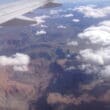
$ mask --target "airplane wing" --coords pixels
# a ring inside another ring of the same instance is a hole
[[[29,12],[33,11],[33,10],[43,6],[47,4],[49,4],[47,3],[51,1],[49,0],[19,0],[13,3],[11,3],[5,4],[0,6],[0,24],[2,24],[15,18],[24,19],[22,20],[27,20],[31,21],[33,19],[25,17],[21,16],[22,15]]]

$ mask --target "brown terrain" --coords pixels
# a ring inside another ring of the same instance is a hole
[[[99,79],[97,80],[91,75],[84,74],[83,72],[78,70],[78,65],[82,62],[77,62],[76,57],[74,57],[78,54],[73,54],[68,59],[67,55],[71,53],[71,51],[73,51],[71,47],[67,47],[66,43],[62,43],[62,41],[60,37],[59,36],[59,41],[58,43],[54,37],[55,40],[54,43],[49,40],[48,41],[49,37],[46,41],[44,36],[40,37],[40,38],[36,36],[33,32],[32,28],[23,26],[22,28],[19,26],[15,28],[11,27],[6,27],[0,30],[0,55],[3,55],[10,56],[16,53],[22,53],[26,54],[30,56],[30,62],[28,66],[29,70],[24,72],[20,71],[14,71],[12,67],[10,66],[0,66],[0,110],[73,110],[74,107],[75,109],[76,110],[86,110],[90,108],[89,110],[96,110],[96,108],[102,110],[109,110],[110,98],[110,89],[109,80],[105,80]],[[74,67],[77,69],[67,69],[70,67]]]

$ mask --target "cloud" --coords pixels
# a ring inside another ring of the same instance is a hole
[[[110,43],[110,21],[104,21],[95,26],[92,26],[86,29],[81,33],[78,35],[81,39],[83,39],[87,40],[91,43],[94,44],[109,45]]]
[[[64,70],[68,71],[75,70],[77,68],[75,66],[71,66],[69,67],[68,67]]]
[[[51,15],[55,15],[59,14],[59,10],[50,10],[50,13]]]
[[[45,23],[45,19],[51,18],[49,16],[43,15],[42,16],[38,16],[34,18],[36,22],[37,23],[33,25],[40,25],[44,23]]]
[[[67,18],[75,16],[72,14],[66,14],[62,16],[66,18]]]
[[[108,76],[106,77],[110,76],[110,65],[106,65],[108,66],[105,66],[101,72],[102,75],[104,72],[105,76],[104,74],[105,77]],[[110,61],[110,60],[109,59],[109,61]]]
[[[79,55],[81,55],[77,58],[83,62],[81,66],[80,65],[80,69],[85,70],[87,74],[88,73],[95,73],[99,74],[104,77],[106,76],[110,76],[110,68],[109,70],[110,64],[110,21],[104,21],[97,24],[98,25],[91,26],[87,28],[81,33],[77,36],[85,43],[83,44],[85,48],[84,49],[80,49],[79,51]]]
[[[100,18],[105,17],[110,14],[110,7],[109,6],[107,7],[101,8],[97,8],[94,6],[81,6],[76,8],[75,7],[74,11],[77,11],[83,14],[84,14],[85,17]]]
[[[15,71],[28,71],[28,65],[30,62],[30,57],[28,55],[20,53],[17,53],[9,57],[7,56],[0,56],[0,65],[3,66],[12,66]]]
[[[58,0],[61,2],[69,3],[67,2],[72,3],[78,0],[67,0],[69,1],[65,0]]]
[[[60,13],[65,12],[66,14],[67,10],[59,9],[52,9],[54,10],[50,10],[50,15],[60,15]]]
[[[74,19],[71,21],[78,23],[76,22],[80,22],[80,20],[78,19]]]
[[[80,66],[79,64],[79,69],[85,71],[86,74],[96,74],[94,75],[99,74],[100,74],[100,71],[102,68],[100,66],[91,64],[89,62],[87,63],[88,62],[83,62]],[[102,75],[100,75],[100,76],[101,76]]]
[[[37,35],[43,35],[47,34],[47,32],[43,30],[39,30],[41,31],[37,31],[36,34]]]
[[[46,25],[41,24],[41,28],[48,28],[48,26]]]
[[[70,41],[66,44],[69,46],[78,46],[78,42],[76,41]]]
[[[95,64],[98,65],[96,64],[100,65],[104,65],[104,58],[103,57],[105,56],[102,55],[100,50],[95,52],[91,49],[84,49],[86,50],[82,50],[80,51],[80,55],[81,55],[83,60],[86,62],[88,62],[92,64]]]
[[[59,29],[66,29],[66,26],[60,25],[56,27]]]
[[[94,50],[93,48],[88,49],[80,50],[79,55],[80,53],[80,60],[83,62],[81,66],[80,67],[81,70],[85,70],[86,73],[90,73],[99,74],[104,77],[109,76],[110,76],[110,48],[105,47],[107,48],[102,47],[104,48],[99,48],[98,50],[98,48]]]

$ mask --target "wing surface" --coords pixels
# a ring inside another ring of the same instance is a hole
[[[43,6],[47,4],[48,2],[48,0],[19,0],[19,1],[12,3],[5,4],[0,6],[0,24],[4,23],[8,21],[18,17],[26,13],[33,11],[33,10]]]

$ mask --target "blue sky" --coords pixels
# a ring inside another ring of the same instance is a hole
[[[7,3],[14,1],[17,1],[15,0],[0,0],[0,4]]]

